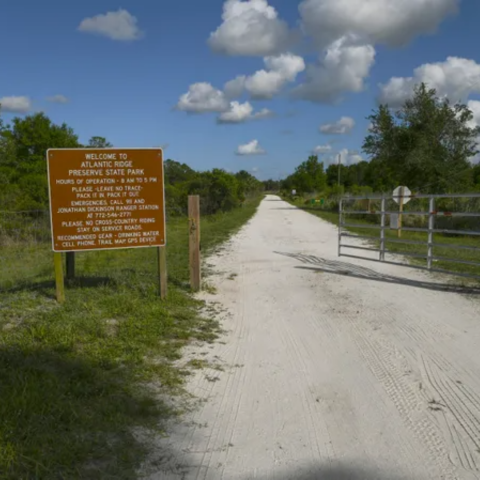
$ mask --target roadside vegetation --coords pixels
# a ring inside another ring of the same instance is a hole
[[[219,324],[204,311],[203,304],[189,293],[187,197],[191,194],[201,195],[202,225],[202,252],[204,256],[216,248],[253,216],[264,190],[261,182],[245,171],[233,174],[217,169],[198,173],[186,165],[169,159],[165,161],[167,236],[168,300],[162,301],[158,297],[157,252],[154,248],[77,253],[76,258],[76,278],[67,282],[65,305],[56,304],[50,238],[45,153],[48,148],[82,147],[72,129],[66,125],[55,125],[42,113],[14,119],[8,126],[0,122],[0,478],[7,480],[30,479],[133,479],[149,451],[148,436],[162,431],[166,419],[181,412],[184,407],[182,386],[190,371],[178,366],[183,347],[193,340],[214,342],[219,332]],[[106,139],[94,136],[86,146],[100,148],[112,147]]]
[[[311,156],[283,181],[264,181],[265,190],[279,192],[284,199],[326,220],[338,224],[339,199],[344,195],[367,196],[372,193],[385,193],[390,197],[394,188],[401,185],[408,186],[412,192],[426,194],[480,193],[480,164],[475,161],[479,153],[480,128],[475,126],[472,113],[463,103],[452,105],[445,99],[437,97],[436,91],[422,84],[417,87],[412,98],[396,111],[390,109],[388,105],[381,105],[367,118],[370,122],[369,132],[363,143],[363,152],[370,157],[370,161],[362,161],[348,165],[339,165],[333,161],[325,170],[324,163],[315,155]],[[480,247],[480,238],[472,235],[451,235],[435,234],[434,242],[459,247],[454,249],[434,246],[434,256],[448,257],[480,263],[480,252],[460,247]],[[435,217],[436,228],[480,232],[480,217]],[[436,211],[480,213],[480,199],[450,199],[436,200]],[[373,224],[380,225],[380,214],[345,215],[344,222],[366,227],[347,229],[360,235],[379,236],[379,231],[367,228]],[[428,201],[415,199],[404,206],[403,227],[427,228],[427,216],[408,215],[409,211],[428,211]],[[422,255],[427,256],[427,245],[411,245],[388,242],[397,238],[397,230],[386,230],[388,252]],[[470,265],[439,261],[434,261],[433,268],[480,275],[480,268]],[[344,208],[357,211],[380,210],[380,202],[346,201]],[[402,231],[402,239],[427,242],[427,234],[416,232]],[[386,209],[393,212],[398,211],[398,206],[390,199]],[[426,259],[410,258],[412,262],[426,265]],[[353,254],[362,255],[358,251],[350,250]],[[386,221],[387,227],[391,221],[388,215]],[[378,242],[373,239],[372,244],[378,246]]]
[[[77,255],[77,278],[70,282],[66,291],[67,301],[63,306],[56,303],[52,274],[52,255],[48,244],[26,252],[21,256],[4,256],[0,273],[0,284],[8,282],[8,272],[19,270],[27,273],[31,280],[27,285],[14,286],[0,294],[0,477],[7,480],[69,478],[108,479],[135,479],[135,470],[146,456],[149,447],[134,434],[141,427],[144,432],[161,431],[164,420],[180,411],[168,399],[182,392],[182,385],[189,372],[178,368],[174,362],[180,358],[182,347],[194,339],[206,342],[214,341],[219,330],[218,322],[199,313],[203,304],[189,295],[188,276],[188,221],[176,219],[168,223],[168,254],[169,290],[167,302],[160,301],[157,292],[157,265],[155,248],[81,253]],[[227,214],[222,213],[204,218],[202,222],[202,249],[204,254],[214,249],[245,223],[254,213],[259,201],[258,196]]]

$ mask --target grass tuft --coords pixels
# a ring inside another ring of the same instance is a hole
[[[18,245],[2,247],[0,278],[0,477],[6,480],[29,479],[132,479],[148,452],[148,443],[133,433],[139,428],[152,432],[161,431],[167,418],[178,413],[170,399],[180,393],[189,371],[176,365],[184,346],[193,340],[214,342],[220,331],[218,321],[200,313],[205,305],[189,295],[188,272],[188,223],[185,219],[169,222],[167,255],[169,278],[168,301],[162,302],[157,295],[156,249],[143,249],[77,253],[77,278],[68,283],[65,304],[59,305],[54,301],[53,260],[49,245],[41,244],[20,250]],[[202,219],[202,252],[207,254],[242,226],[255,212],[258,202],[253,200],[237,211]]]

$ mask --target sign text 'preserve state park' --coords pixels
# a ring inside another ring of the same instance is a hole
[[[47,156],[53,250],[57,252],[70,251],[161,246],[165,246],[165,217],[164,198],[163,157],[161,149],[49,149]]]

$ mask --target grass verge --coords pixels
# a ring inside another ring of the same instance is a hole
[[[451,258],[480,263],[480,252],[461,248],[466,246],[480,248],[480,239],[475,237],[459,236],[448,236],[435,233],[434,242],[451,246],[452,247],[434,247],[434,256]],[[424,242],[424,245],[414,245],[389,242],[389,239],[397,239],[397,231],[388,229],[385,231],[387,251],[394,254],[412,254],[427,255],[427,246],[428,234],[421,232],[402,231],[402,239]],[[303,201],[292,201],[284,199],[299,208],[338,226],[339,222],[339,216],[337,212],[326,211],[317,206],[311,205],[305,206]],[[434,261],[434,268],[480,276],[480,267],[443,261]],[[345,222],[360,225],[365,225],[365,228],[346,228],[345,230],[359,235],[380,236],[380,230],[368,228],[372,224],[351,214]],[[408,258],[409,262],[418,265],[426,266],[426,260],[413,258]],[[371,240],[371,244],[378,248],[380,241]],[[350,250],[353,254],[362,256],[358,251]],[[344,239],[343,243],[348,243],[348,239]]]
[[[32,479],[132,479],[148,452],[148,446],[134,434],[138,426],[150,430],[161,429],[163,420],[179,412],[165,399],[179,393],[188,371],[175,367],[174,361],[181,357],[181,348],[193,338],[212,343],[219,332],[216,320],[202,317],[199,312],[202,305],[188,293],[188,221],[182,219],[169,222],[167,255],[169,276],[169,297],[164,303],[157,296],[156,249],[141,249],[82,253],[77,255],[77,278],[68,284],[66,304],[60,306],[54,301],[53,260],[49,245],[41,244],[19,250],[19,246],[3,247],[0,255],[0,478],[7,480]],[[259,198],[230,213],[202,219],[202,248],[204,255],[220,244],[252,217],[259,203]]]

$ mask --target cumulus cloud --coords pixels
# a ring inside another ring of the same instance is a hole
[[[227,82],[224,86],[224,93],[227,98],[236,98],[240,97],[243,93],[245,88],[245,83],[247,78],[244,74],[243,76],[238,76],[234,79]]]
[[[105,36],[113,40],[122,41],[127,41],[138,40],[143,36],[143,32],[139,28],[137,18],[131,15],[127,10],[120,9],[115,12],[108,12],[105,14],[101,14],[82,20],[78,28],[79,31],[89,33]]]
[[[253,99],[271,99],[281,91],[287,83],[295,81],[297,75],[305,69],[305,63],[302,57],[290,53],[286,53],[281,55],[265,57],[264,61],[266,68],[258,71],[250,76],[240,76],[226,83],[224,88],[226,96],[233,97],[241,96],[245,89]]]
[[[361,42],[356,36],[346,36],[337,40],[327,47],[319,65],[308,65],[306,71],[306,78],[305,82],[292,91],[295,97],[314,102],[331,103],[337,101],[344,92],[359,92],[365,89],[365,80],[368,76],[375,60],[375,50],[373,46]]]
[[[223,7],[222,24],[210,36],[208,43],[214,52],[230,55],[257,56],[265,56],[279,53],[285,50],[291,42],[292,37],[287,24],[279,18],[278,14],[274,7],[270,6],[266,0],[226,0]]]
[[[257,120],[267,118],[272,116],[274,113],[267,109],[263,109],[258,112],[254,113],[254,109],[252,105],[248,102],[242,104],[236,101],[231,102],[228,110],[220,114],[217,120],[218,123],[242,123],[251,120]]]
[[[236,152],[236,155],[243,156],[263,155],[267,153],[266,152],[260,145],[258,141],[259,140],[252,140],[252,141],[248,143],[243,145],[239,145]]]
[[[467,104],[468,108],[472,111],[473,115],[473,118],[471,122],[470,121],[470,126],[473,127],[480,126],[480,101],[473,100],[469,100]]]
[[[333,134],[338,135],[350,133],[355,126],[355,122],[353,118],[349,117],[342,117],[337,121],[332,123],[328,123],[322,124],[319,128],[320,132],[326,134]]]
[[[214,88],[210,83],[203,82],[193,84],[189,87],[189,91],[181,96],[176,107],[179,110],[191,113],[224,112],[229,109],[229,103],[223,92]]]
[[[412,94],[414,86],[423,82],[427,84],[429,88],[435,88],[440,96],[445,96],[449,98],[454,102],[461,101],[465,101],[470,94],[475,93],[480,93],[480,65],[473,60],[455,57],[448,57],[444,62],[430,63],[424,64],[415,69],[412,77],[393,77],[385,84],[380,86],[380,92],[379,101],[393,107],[401,106]]]
[[[68,103],[69,99],[65,96],[60,94],[52,96],[48,97],[47,96],[47,101],[53,103],[58,103],[63,104]]]
[[[327,145],[321,145],[317,146],[313,149],[313,153],[319,155],[317,154],[322,154],[329,153],[332,149],[331,145]]]
[[[360,162],[364,159],[359,155],[357,151],[353,150],[343,149],[339,151],[340,159],[341,164],[346,165],[352,165]],[[335,159],[335,162],[338,163],[338,155]]]
[[[0,98],[0,111],[14,113],[25,113],[29,112],[32,108],[32,103],[30,98],[26,96],[8,96]]]
[[[441,22],[448,16],[457,12],[460,0],[314,0],[303,0],[299,7],[303,28],[306,33],[312,36],[318,46],[322,48],[346,34],[360,35],[370,43],[375,44],[379,43],[395,47],[405,45],[418,35],[434,33]]]

